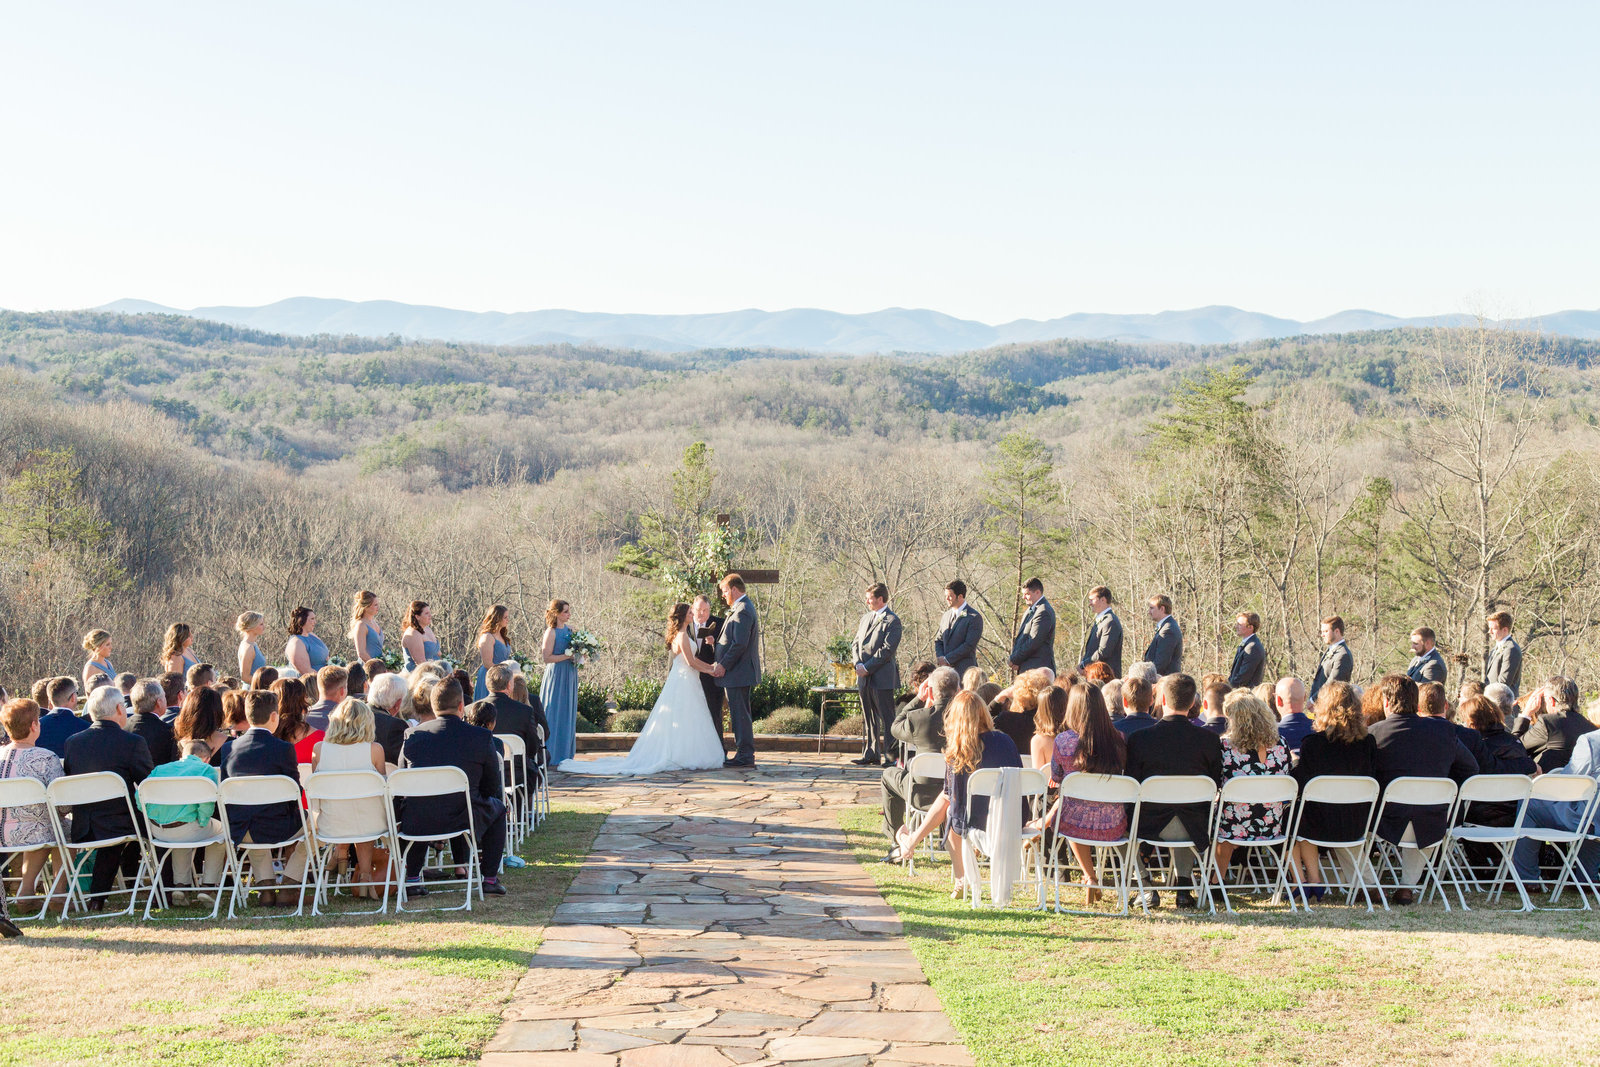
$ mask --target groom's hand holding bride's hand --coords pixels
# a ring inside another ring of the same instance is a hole
[[[723,665],[719,664],[715,664],[710,672],[713,677],[721,677],[725,675],[725,669]]]

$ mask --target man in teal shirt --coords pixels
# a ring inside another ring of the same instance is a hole
[[[215,817],[215,803],[183,805],[153,804],[141,806],[156,835],[164,841],[202,840],[222,833],[221,823]],[[201,739],[187,739],[180,743],[181,756],[178,760],[158,765],[152,771],[148,778],[206,777],[216,784],[219,780],[218,771],[208,763],[211,753],[209,745]],[[185,906],[188,902],[187,890],[194,888],[194,849],[180,849],[172,851],[172,871],[176,890],[169,896],[174,906]],[[226,845],[218,841],[206,846],[202,877],[203,884],[212,887],[217,885],[226,861]],[[214,903],[209,892],[199,893],[200,900],[207,904]]]

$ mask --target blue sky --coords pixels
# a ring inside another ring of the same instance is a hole
[[[297,295],[399,300],[476,309],[686,312],[814,306],[850,311],[922,306],[992,322],[1082,311],[1147,312],[1219,303],[1307,319],[1355,306],[1408,315],[1471,309],[1523,314],[1600,305],[1600,62],[1600,4],[1103,5],[807,4],[30,4],[4,2],[0,59],[0,307],[84,307],[131,295],[179,306],[262,303]]]

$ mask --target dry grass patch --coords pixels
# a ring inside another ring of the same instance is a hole
[[[1,948],[10,999],[5,1026],[0,1026],[0,1065],[66,1063],[217,1065],[456,1063],[474,1061],[499,1023],[500,1011],[606,816],[600,811],[563,804],[523,846],[529,867],[505,872],[508,896],[479,902],[470,914],[136,923],[123,920],[27,926],[29,937]]]
[[[1576,913],[1516,914],[1501,908],[1446,912],[1436,905],[1368,916],[1363,908],[1322,907],[1306,918],[1258,905],[1239,917],[1213,919],[1164,907],[1150,918],[1078,917],[1019,910],[974,912],[950,898],[948,865],[940,860],[911,878],[899,867],[872,862],[884,849],[876,811],[856,808],[840,818],[854,846],[905,923],[906,935],[949,1013],[981,1065],[1420,1064],[1481,1064],[1496,1067],[1600,1060],[1600,918]]]

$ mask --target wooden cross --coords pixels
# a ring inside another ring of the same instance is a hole
[[[776,569],[748,568],[733,566],[731,570],[739,574],[746,584],[778,584],[780,580],[780,571]],[[716,515],[716,523],[725,530],[729,527],[731,519],[729,514],[724,513]]]

